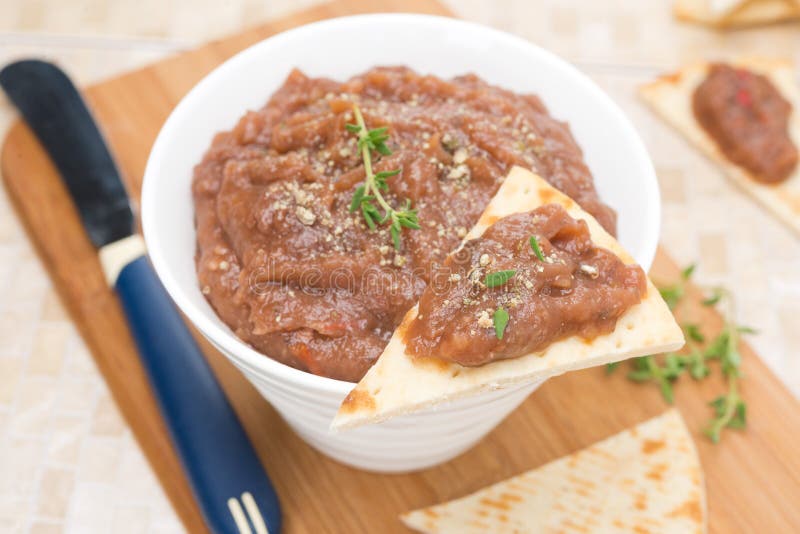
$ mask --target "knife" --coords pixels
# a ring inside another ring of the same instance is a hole
[[[281,514],[278,498],[241,424],[196,343],[146,257],[144,241],[134,230],[134,220],[128,197],[116,166],[89,111],[69,78],[55,65],[37,60],[23,60],[11,64],[0,70],[0,85],[20,111],[54,162],[77,208],[88,236],[97,249],[109,285],[115,288],[171,437],[207,525],[212,532],[222,534],[277,534],[281,528]]]

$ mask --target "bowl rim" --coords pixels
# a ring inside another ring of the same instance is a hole
[[[343,396],[352,389],[354,383],[312,374],[281,363],[258,351],[240,339],[226,326],[216,323],[194,305],[173,274],[168,263],[159,253],[163,247],[158,228],[154,226],[155,215],[149,216],[153,202],[147,201],[156,191],[157,162],[164,158],[167,146],[174,134],[182,129],[180,120],[192,101],[199,99],[206,89],[254,56],[282,41],[294,39],[311,34],[324,27],[353,24],[379,24],[384,22],[414,24],[436,24],[451,28],[456,26],[488,36],[513,47],[526,48],[551,65],[595,97],[616,117],[632,149],[644,156],[646,180],[644,185],[649,217],[643,223],[653,237],[652,242],[646,242],[642,255],[642,266],[649,269],[656,252],[660,230],[661,203],[656,174],[652,161],[642,139],[630,120],[616,103],[590,78],[565,59],[521,37],[482,24],[444,16],[406,13],[380,13],[337,17],[307,24],[273,35],[242,50],[219,65],[206,75],[189,90],[170,113],[160,130],[149,154],[143,178],[141,201],[141,221],[149,257],[159,278],[173,300],[198,330],[228,357],[238,363],[271,375],[279,380],[331,394]]]

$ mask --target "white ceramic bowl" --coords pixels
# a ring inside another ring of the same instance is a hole
[[[644,267],[648,268],[654,256],[659,228],[660,208],[656,176],[641,139],[621,111],[594,83],[563,60],[519,38],[483,26],[452,19],[417,15],[369,15],[334,19],[301,27],[272,37],[236,55],[208,75],[185,96],[164,125],[151,152],[144,179],[142,206],[143,227],[150,257],[166,289],[189,320],[242,371],[299,435],[320,451],[340,461],[364,469],[387,472],[417,470],[446,461],[475,444],[526,398],[539,384],[499,390],[423,413],[397,418],[379,425],[336,434],[328,433],[329,423],[352,384],[308,374],[281,364],[261,354],[238,339],[216,315],[199,290],[194,266],[195,234],[190,186],[193,166],[201,159],[215,132],[232,128],[245,111],[261,107],[295,66],[313,76],[326,76],[342,80],[377,65],[406,65],[418,71],[446,77],[472,72],[488,81],[512,90],[539,94],[554,117],[568,121],[592,171],[601,197],[619,212],[619,240]]]

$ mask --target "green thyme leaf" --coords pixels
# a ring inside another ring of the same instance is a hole
[[[621,362],[612,362],[605,365],[606,374],[612,374],[619,366]]]
[[[652,357],[650,356],[644,356],[638,357],[633,359],[632,362],[634,369],[638,370],[647,371],[649,372],[650,367],[651,367],[649,362]]]
[[[385,156],[389,156],[393,153],[392,152],[384,143],[379,143],[375,145],[375,150],[381,154]]]
[[[385,178],[379,178],[376,174],[375,179],[375,184],[376,188],[380,190],[385,192],[389,190],[389,188]]]
[[[727,422],[727,427],[735,429],[744,429],[746,426],[746,415],[747,407],[745,401],[740,400],[736,403],[734,415],[728,423]]]
[[[684,289],[682,285],[676,285],[658,288],[662,298],[668,306],[670,310],[674,310],[679,302],[684,297]]]
[[[361,210],[366,223],[371,230],[376,230],[375,217],[375,208],[371,204],[365,203],[361,203]],[[380,217],[378,214],[378,218]]]
[[[400,235],[400,228],[396,225],[393,224],[390,228],[390,232],[394,247],[396,250],[400,250],[401,246]]]
[[[723,416],[725,412],[726,401],[726,397],[724,395],[716,398],[708,404],[712,407],[716,416],[719,417]]]
[[[701,302],[703,306],[709,307],[715,305],[721,300],[723,296],[723,292],[718,288],[712,289],[712,294]]]
[[[368,136],[372,142],[377,143],[386,141],[389,137],[387,133],[388,131],[388,127],[381,127],[369,130]]]
[[[722,428],[719,425],[711,424],[704,430],[704,434],[715,444],[719,443],[721,436],[721,432]]]
[[[402,227],[406,228],[415,229],[419,229],[420,227],[418,223],[416,214],[415,212],[406,216],[403,216],[398,219]]]
[[[651,373],[646,370],[634,370],[627,373],[627,378],[633,381],[640,382],[645,382],[651,380],[653,377]]]
[[[693,349],[685,359],[686,363],[685,364],[689,371],[690,376],[696,380],[700,380],[706,377],[710,374],[710,369],[706,363],[706,359],[702,351],[698,349]]]
[[[504,270],[502,271],[492,272],[487,274],[485,278],[484,283],[487,287],[492,288],[500,286],[507,282],[516,274],[516,270]]]
[[[672,404],[674,401],[674,395],[672,386],[672,382],[678,377],[683,370],[683,365],[680,358],[674,355],[666,361],[663,368],[659,366],[653,355],[640,357],[633,359],[632,364],[634,369],[627,374],[628,379],[637,382],[644,382],[653,381],[658,385],[663,397],[667,403]]]
[[[723,373],[727,375],[732,375],[739,376],[739,368],[741,364],[741,355],[736,344],[729,344],[728,350],[723,355],[721,359]]]
[[[670,310],[674,310],[685,295],[685,284],[690,279],[696,268],[696,264],[690,264],[682,270],[678,282],[672,285],[659,287],[659,291],[662,297],[667,304]]]
[[[666,380],[659,380],[659,386],[663,399],[669,404],[674,404],[674,392],[673,388],[672,383]]]
[[[531,236],[529,240],[530,246],[539,260],[544,262],[545,257],[541,249],[540,245],[536,236]]]
[[[695,324],[684,324],[684,330],[689,338],[697,342],[702,343],[705,341],[705,337],[700,330],[699,325]]]
[[[673,353],[671,354],[667,354],[664,360],[664,366],[661,373],[664,378],[668,380],[676,380],[684,370],[684,361],[682,357]]]
[[[502,340],[504,335],[505,330],[509,320],[509,315],[507,311],[502,308],[498,308],[493,315],[493,321],[496,335],[497,339]]]
[[[705,349],[704,354],[707,359],[720,359],[727,349],[728,343],[728,332],[724,330],[716,337],[715,337]]]
[[[351,213],[355,212],[361,205],[364,197],[365,191],[365,186],[361,185],[356,190],[353,195],[349,209]]]
[[[396,212],[396,217],[399,222],[401,227],[413,229],[419,229],[420,227],[418,221],[418,215],[416,210],[411,208],[410,200],[407,199],[402,210],[403,211]]]
[[[382,178],[384,179],[398,174],[401,172],[399,168],[394,170],[386,171],[382,171],[375,174],[376,179],[377,178]]]
[[[359,125],[355,124],[354,124],[349,123],[345,124],[345,129],[349,132],[354,133],[358,133],[361,131],[361,127]]]

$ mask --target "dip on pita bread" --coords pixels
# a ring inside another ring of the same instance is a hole
[[[800,17],[800,1],[796,0],[675,0],[674,7],[674,13],[679,19],[719,28],[738,28],[762,25],[785,21],[794,20]]]
[[[626,265],[610,251],[593,245],[586,221],[572,218],[560,204],[551,203],[527,212],[509,215],[497,221],[480,236],[467,242],[445,262],[442,271],[426,289],[419,301],[419,313],[406,332],[406,341],[410,353],[418,356],[442,358],[465,366],[475,366],[543,350],[554,341],[575,335],[587,340],[613,331],[618,318],[633,305],[639,303],[647,288],[645,274],[638,265]]]
[[[342,430],[375,423],[490,390],[539,381],[571,371],[618,361],[633,357],[676,350],[684,344],[682,331],[657,289],[645,276],[646,290],[640,293],[640,301],[632,304],[623,312],[609,333],[598,335],[589,341],[576,334],[549,342],[543,350],[473,366],[467,366],[440,358],[424,357],[410,353],[406,342],[408,326],[418,320],[419,306],[415,305],[407,313],[378,360],[344,400],[331,426],[333,430]],[[572,218],[586,224],[592,243],[614,255],[624,266],[635,266],[635,261],[607,231],[572,199],[559,192],[544,179],[520,167],[514,167],[466,237],[467,241],[480,238],[506,217],[516,214],[528,214],[543,206],[556,204]],[[521,332],[530,332],[525,325],[517,325]],[[602,300],[605,288],[600,287],[597,293]],[[637,279],[636,269],[625,270]],[[599,321],[596,316],[585,322]]]
[[[732,162],[747,169],[756,180],[766,183],[777,183],[785,180],[794,172],[798,162],[798,151],[789,135],[788,127],[792,106],[780,93],[765,75],[721,63],[716,63],[709,66],[707,76],[694,92],[692,102],[694,114],[698,122],[715,142],[724,155]]]
[[[691,143],[722,168],[733,182],[791,228],[800,234],[800,166],[796,165],[788,177],[778,182],[765,182],[749,169],[729,159],[718,143],[698,120],[693,109],[693,98],[696,90],[709,76],[713,63],[701,61],[687,65],[676,72],[664,75],[640,88],[640,95],[664,120],[682,134]],[[770,84],[791,107],[786,126],[787,134],[795,148],[800,146],[800,97],[793,62],[785,59],[761,57],[741,57],[727,60],[725,64],[766,78]]]

